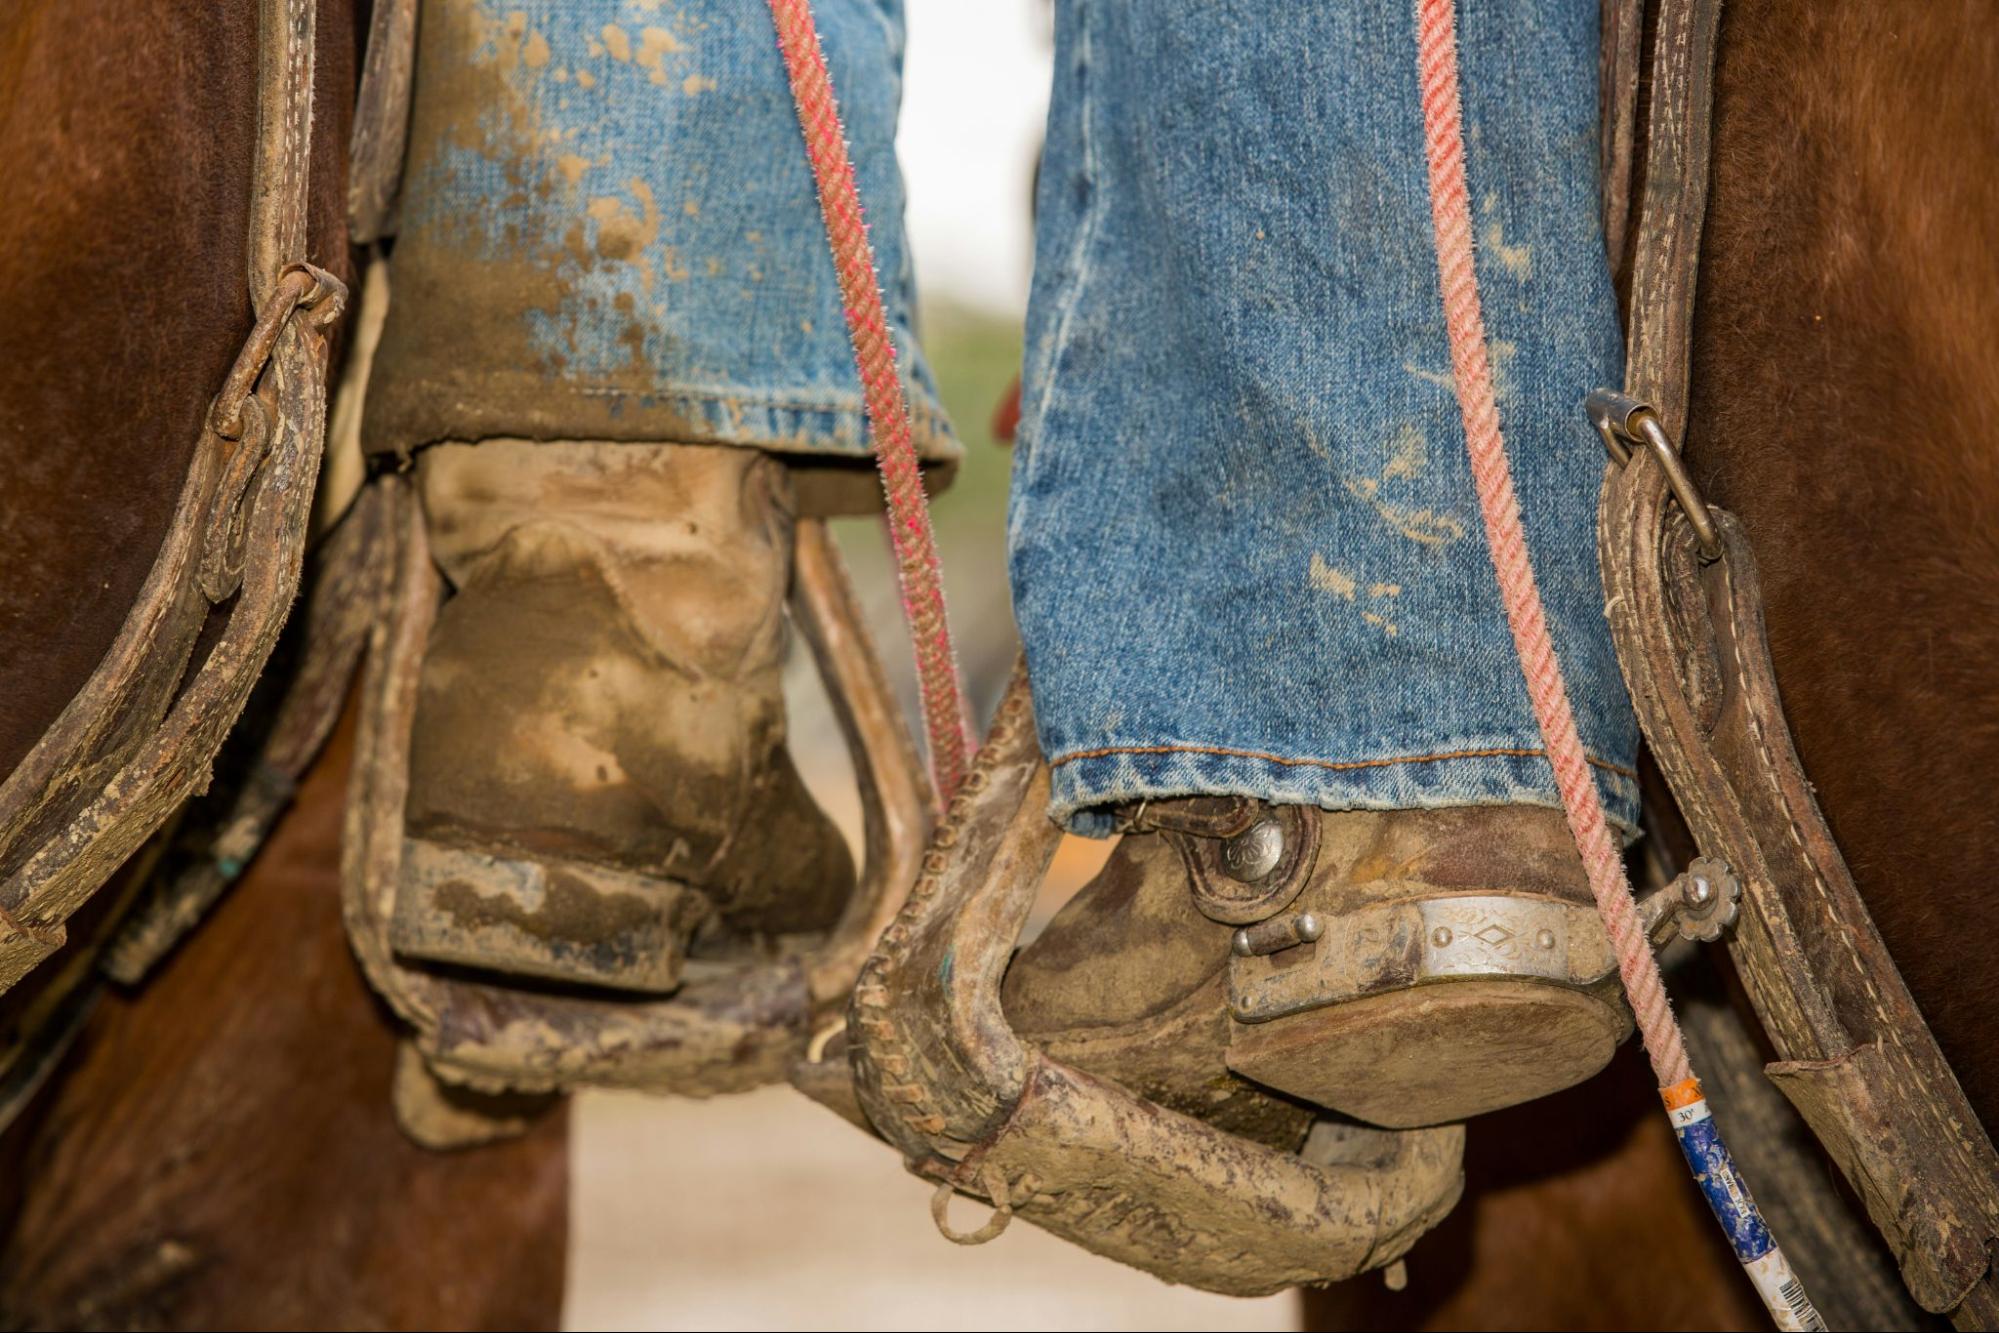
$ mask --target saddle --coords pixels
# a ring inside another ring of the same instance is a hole
[[[1024,677],[1017,672],[984,751],[934,836],[929,793],[822,521],[800,521],[791,609],[826,680],[861,779],[866,851],[859,887],[830,930],[760,956],[689,962],[651,995],[509,985],[456,968],[426,944],[402,802],[419,663],[443,593],[411,480],[390,474],[371,481],[328,546],[303,674],[208,852],[139,909],[106,965],[136,977],[199,917],[255,850],[329,726],[365,645],[364,710],[343,870],[347,924],[367,976],[411,1029],[427,1076],[480,1091],[548,1091],[584,1083],[720,1093],[783,1077],[898,1148],[913,1171],[938,1184],[938,1224],[953,1192],[986,1198],[995,1218],[957,1241],[989,1240],[1015,1215],[1157,1276],[1241,1295],[1336,1280],[1393,1263],[1457,1202],[1464,1128],[1453,1124],[1384,1129],[1334,1116],[1306,1116],[1291,1135],[1235,1135],[1067,1064],[1013,1031],[999,989],[1056,840]],[[1740,882],[1740,915],[1728,947],[1778,1059],[1765,1069],[1835,1160],[1891,1248],[1917,1303],[1967,1326],[1998,1326],[1999,1162],[1869,919],[1792,748],[1764,637],[1755,560],[1737,520],[1703,502],[1678,460],[1707,162],[1718,0],[1666,0],[1657,7],[1642,200],[1631,200],[1643,0],[1605,5],[1605,218],[1612,238],[1637,220],[1626,385],[1590,403],[1613,460],[1600,511],[1600,557],[1618,655],[1648,740],[1715,881]],[[311,0],[260,0],[257,150],[249,245],[250,332],[203,417],[157,549],[112,637],[0,785],[0,992],[63,944],[66,921],[107,881],[120,911],[153,867],[114,872],[202,785],[296,598],[325,426],[329,337],[347,295],[336,264],[313,265],[306,249],[314,49]],[[378,3],[355,132],[350,226],[363,242],[389,230],[407,112],[415,0]],[[47,1031],[74,1024],[76,992],[54,988],[40,1006]],[[1276,966],[1252,943],[1238,972],[1248,1004]],[[1579,923],[1566,982],[1596,983]],[[549,884],[521,882],[521,904],[545,903]],[[44,1068],[53,1044],[23,1048]]]

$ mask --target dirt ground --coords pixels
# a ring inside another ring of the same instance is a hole
[[[1245,1301],[1174,1287],[1083,1251],[1023,1223],[984,1247],[962,1248],[942,1240],[929,1218],[929,1186],[903,1171],[893,1151],[787,1089],[773,1089],[707,1102],[658,1100],[634,1094],[598,1093],[579,1096],[572,1117],[572,1221],[566,1329],[623,1329],[1284,1329],[1298,1327],[1298,1302],[1293,1294]],[[972,1200],[955,1202],[951,1219],[960,1227],[975,1224],[981,1208]]]

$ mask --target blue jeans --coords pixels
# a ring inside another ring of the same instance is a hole
[[[783,452],[865,457],[868,447],[861,392],[811,176],[769,10],[755,0],[423,0],[413,112],[393,267],[394,294],[363,426],[371,452],[403,452],[439,441],[499,436],[739,444]],[[824,49],[841,102],[920,451],[934,461],[958,451],[913,333],[914,281],[902,230],[903,186],[892,149],[900,97],[903,32],[901,0],[823,0],[817,8]]]
[[[1464,453],[1430,235],[1410,4],[1065,0],[1057,6],[1057,45],[1009,531],[1013,591],[1059,816],[1082,832],[1109,828],[1108,806],[1153,797],[1225,792],[1333,808],[1558,803],[1497,595]],[[427,0],[395,291],[381,362],[402,368],[368,406],[371,448],[490,436],[718,441],[811,455],[864,450],[860,396],[804,151],[768,14],[757,1]],[[1635,734],[1602,615],[1592,530],[1602,456],[1578,406],[1589,388],[1619,380],[1616,314],[1596,221],[1595,0],[1463,0],[1460,34],[1480,280],[1512,464],[1555,640],[1612,818],[1633,823]],[[919,429],[933,454],[952,444],[910,329],[913,300],[893,147],[902,42],[899,0],[818,0],[816,11],[852,146]],[[487,277],[444,283],[436,255]],[[449,311],[450,326],[426,339],[422,311]]]
[[[1332,808],[1398,808],[1507,803],[1560,804],[1516,660],[1485,543],[1453,383],[1431,234],[1412,4],[1058,2],[1055,82],[1039,195],[1035,269],[1009,526],[1014,602],[1030,666],[1042,746],[1054,769],[1054,813],[1082,832],[1106,830],[1112,804],[1198,793],[1231,793]],[[1594,507],[1605,461],[1579,406],[1588,389],[1620,380],[1619,330],[1596,211],[1596,4],[1591,0],[1462,0],[1460,23],[1468,163],[1479,246],[1477,266],[1508,449],[1551,630],[1611,817],[1635,823],[1635,729],[1607,632],[1594,553]]]

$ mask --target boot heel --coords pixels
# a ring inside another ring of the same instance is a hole
[[[411,837],[405,839],[390,935],[391,948],[402,957],[497,972],[660,995],[673,993],[681,984],[687,941],[710,910],[705,896],[682,883],[552,858],[510,858]]]
[[[1627,1010],[1613,998],[1556,984],[1509,979],[1416,986],[1258,1023],[1233,1022],[1226,1060],[1230,1069],[1263,1085],[1383,1128],[1404,1129],[1448,1123],[1557,1093],[1600,1072],[1632,1028]]]

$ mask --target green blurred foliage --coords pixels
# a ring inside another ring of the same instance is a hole
[[[964,447],[964,457],[951,483],[931,506],[953,628],[977,712],[985,714],[1012,659],[1014,645],[1006,587],[1005,510],[1012,451],[990,433],[994,414],[1020,369],[1021,329],[1005,319],[947,304],[925,309],[921,335],[945,408]],[[906,676],[907,638],[900,625],[885,531],[877,518],[838,519],[833,525],[893,679]]]

